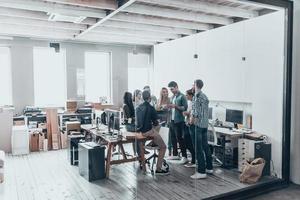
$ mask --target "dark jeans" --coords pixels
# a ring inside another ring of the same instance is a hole
[[[184,139],[186,147],[186,149],[190,151],[192,158],[191,163],[193,163],[194,165],[195,161],[195,152],[194,147],[191,136],[189,128],[189,126],[185,125],[184,128]]]
[[[211,170],[213,169],[212,161],[212,157],[210,149],[208,144],[207,133],[207,128],[202,128],[195,126],[191,126],[190,129],[192,140],[195,148],[196,158],[198,162],[198,172],[204,174],[202,173],[206,173],[206,169]]]
[[[172,144],[173,152],[173,156],[178,156],[177,142],[178,144],[179,142],[179,146],[181,150],[182,156],[187,158],[186,145],[185,147],[184,136],[184,128],[185,124],[184,122],[174,123],[174,121],[173,120],[170,124],[170,131]]]

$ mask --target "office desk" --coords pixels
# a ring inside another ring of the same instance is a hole
[[[109,177],[110,167],[111,165],[125,163],[130,162],[134,162],[140,159],[142,165],[142,169],[144,172],[146,171],[145,160],[144,145],[146,141],[151,140],[152,140],[152,138],[143,136],[142,134],[134,132],[122,132],[122,136],[116,137],[117,136],[112,136],[109,134],[103,134],[107,132],[107,130],[100,128],[100,130],[97,130],[95,126],[89,125],[82,125],[81,128],[85,131],[100,138],[108,148],[107,150],[106,163],[106,175],[107,179]],[[140,153],[141,158],[136,157],[138,156],[133,156],[132,158],[128,158],[128,157],[125,152],[123,144],[126,144],[135,142],[136,140],[140,146]],[[120,148],[121,152],[123,158],[121,159],[116,160],[112,160],[112,155],[113,149],[118,146]]]
[[[228,128],[218,127],[214,127],[214,132],[215,130],[216,135],[213,136],[218,138],[218,145],[214,146],[214,152],[216,157],[223,163],[221,167],[228,168],[236,168],[238,164],[238,139],[242,137],[243,137],[244,133],[240,132],[242,131],[231,130]],[[209,131],[212,131],[212,128],[209,128]]]
[[[244,133],[235,131],[233,130],[231,130],[227,128],[218,127],[214,127],[214,128],[216,132],[217,133],[222,134],[226,136],[235,137],[240,137],[244,135]]]

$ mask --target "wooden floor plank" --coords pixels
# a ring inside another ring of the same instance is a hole
[[[7,155],[5,177],[5,183],[0,185],[0,199],[9,200],[108,200],[132,200],[136,199],[141,200],[166,200],[170,199],[179,200],[185,199],[196,200],[247,187],[249,185],[240,183],[238,179],[238,172],[230,170],[220,169],[219,172],[209,176],[204,180],[193,180],[189,178],[195,171],[195,169],[185,168],[184,166],[176,164],[170,164],[170,175],[166,176],[152,176],[149,170],[145,175],[139,168],[138,162],[116,165],[112,165],[109,179],[100,180],[93,182],[89,182],[79,175],[77,166],[71,166],[67,158],[67,150],[58,150],[60,151],[37,152],[22,156],[15,156]],[[269,181],[271,178],[265,178],[261,181]]]

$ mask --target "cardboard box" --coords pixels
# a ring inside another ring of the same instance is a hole
[[[39,151],[39,133],[34,133],[30,135],[30,151],[33,152]]]
[[[75,112],[77,109],[77,101],[72,100],[68,100],[66,103],[66,110],[69,112]]]
[[[100,110],[111,109],[115,106],[111,104],[104,104],[98,103],[94,103],[92,104],[94,109],[96,110]]]
[[[67,135],[70,134],[70,131],[80,131],[81,129],[81,123],[77,121],[73,121],[75,122],[67,122],[65,123],[66,127],[66,131]]]

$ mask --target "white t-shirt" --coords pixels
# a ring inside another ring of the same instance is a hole
[[[187,102],[188,106],[187,108],[187,112],[191,113],[192,109],[192,101],[188,100]],[[189,118],[188,116],[185,116],[185,121],[188,122]]]
[[[175,108],[172,108],[171,120],[174,120],[175,118]],[[172,101],[172,104],[175,104],[176,98],[176,96],[175,96]]]

